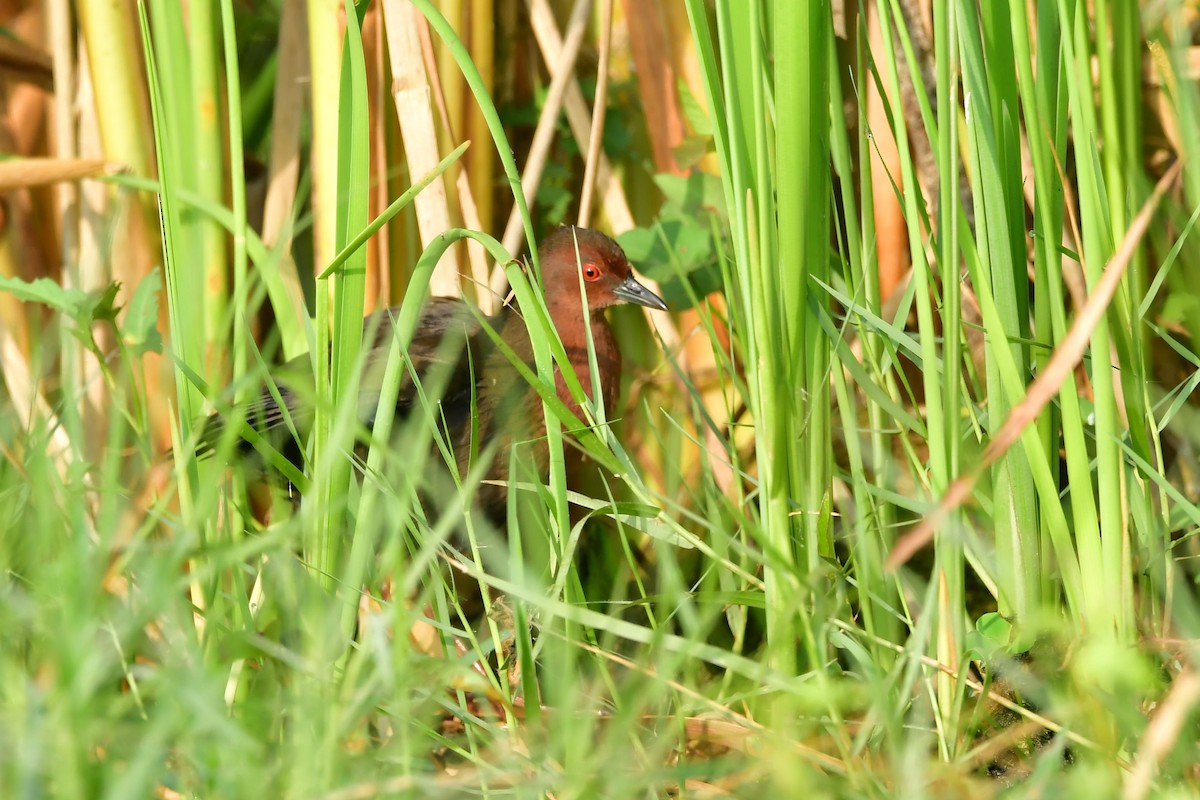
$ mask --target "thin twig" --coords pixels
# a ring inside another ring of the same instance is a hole
[[[603,0],[599,61],[597,73],[597,85],[592,118],[592,123],[579,212],[579,226],[588,227],[590,221],[592,200],[596,186],[598,162],[600,156],[606,109],[608,90],[608,65],[611,46],[611,32],[613,12],[613,0]]]
[[[567,89],[574,79],[574,68],[584,36],[592,5],[591,0],[578,0],[569,20],[563,46],[556,60],[550,65],[551,83],[531,143],[522,177],[522,188],[527,204],[531,204],[537,191],[550,147],[553,142],[559,116]],[[523,243],[525,231],[518,208],[514,205],[505,228],[502,242],[508,253],[516,253]],[[530,0],[529,7],[530,17],[547,16],[540,23],[554,25],[553,14],[547,2]]]

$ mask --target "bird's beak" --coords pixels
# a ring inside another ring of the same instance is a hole
[[[668,307],[662,299],[644,286],[630,273],[623,282],[612,290],[613,294],[622,301],[662,311],[667,311]]]

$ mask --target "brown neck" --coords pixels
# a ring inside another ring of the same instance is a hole
[[[590,314],[584,312],[580,300],[580,295],[566,291],[558,291],[546,297],[546,307],[558,336],[565,345],[566,339],[587,335],[583,331]]]
[[[588,346],[589,334],[588,325],[578,297],[566,298],[559,295],[547,303],[551,318],[578,379],[588,397],[593,398]],[[590,338],[595,351],[600,385],[607,416],[613,416],[619,390],[621,361],[615,338],[602,310],[591,310],[590,315]],[[560,376],[556,382],[560,399],[581,419],[585,418]]]

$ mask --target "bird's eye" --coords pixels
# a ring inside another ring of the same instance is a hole
[[[583,266],[583,275],[587,281],[594,281],[600,278],[601,271],[594,263],[585,263]]]

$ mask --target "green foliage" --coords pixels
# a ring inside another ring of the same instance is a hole
[[[104,322],[116,327],[117,316],[123,308],[115,302],[120,289],[120,282],[112,282],[102,290],[86,292],[82,290],[66,288],[48,278],[39,278],[32,281],[0,276],[0,291],[7,292],[20,301],[39,303],[60,314],[70,323],[67,328],[91,353],[103,358],[103,352],[95,337],[94,323]],[[162,353],[162,340],[158,330],[158,294],[162,285],[156,270],[138,283],[129,302],[121,332],[121,341],[133,357],[149,352]]]
[[[645,275],[659,282],[667,305],[676,311],[686,309],[708,295],[722,288],[723,280],[718,254],[728,234],[724,221],[727,217],[721,184],[718,177],[695,171],[686,177],[662,174],[654,178],[664,197],[664,202],[653,225],[633,229],[621,235],[619,241],[628,256]]]

